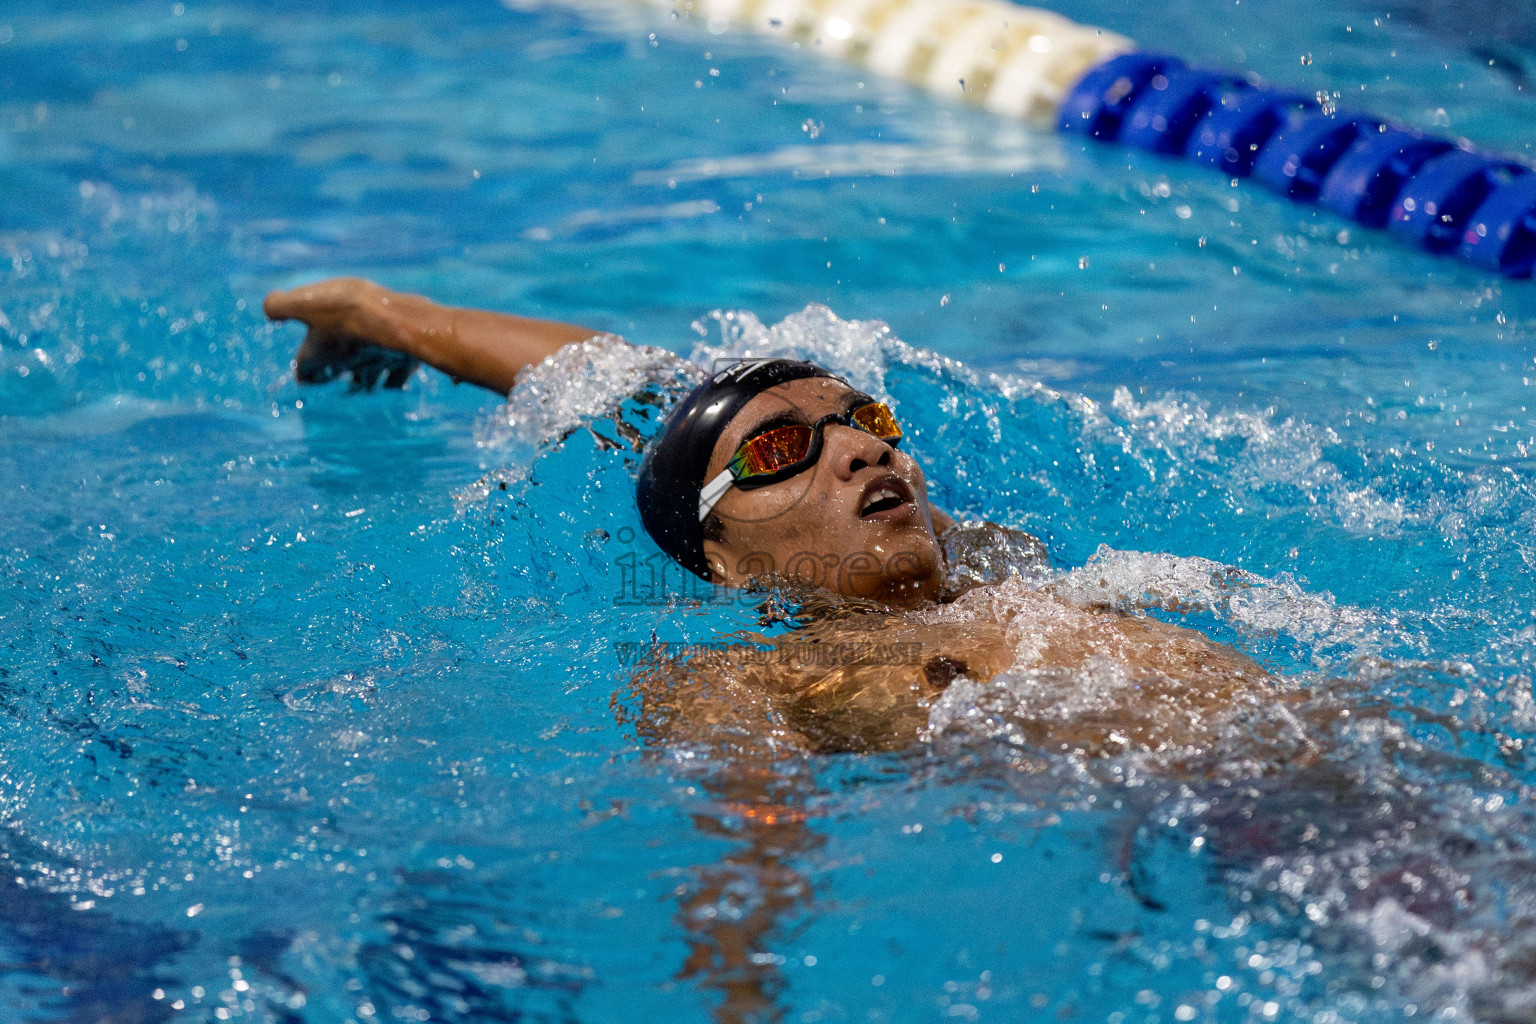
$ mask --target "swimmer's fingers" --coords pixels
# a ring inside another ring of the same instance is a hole
[[[382,372],[382,367],[377,360],[365,359],[357,361],[350,367],[351,373],[351,381],[349,385],[349,391],[355,393],[360,391],[371,392],[377,385],[378,379]]]
[[[360,350],[366,343],[362,339],[312,325],[296,355],[294,365],[296,381],[303,384],[319,384],[329,382],[350,368]]]
[[[295,380],[304,384],[326,383],[344,374],[350,374],[352,391],[372,391],[383,377],[386,388],[402,389],[418,364],[417,360],[403,353],[387,349],[361,337],[312,327],[295,358]]]
[[[368,342],[361,342],[356,352],[345,367],[352,375],[350,391],[372,391],[383,376],[385,388],[398,389],[403,387],[418,364],[417,360],[400,352],[396,352]]]
[[[399,357],[398,361],[387,369],[387,375],[384,382],[384,386],[389,389],[403,389],[412,374],[419,365],[419,361],[410,357],[405,357],[399,353],[390,354]]]

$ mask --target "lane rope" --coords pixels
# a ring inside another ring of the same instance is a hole
[[[1111,32],[1077,24],[1053,12],[1011,4],[1003,0],[651,0],[654,6],[703,25],[715,35],[729,28],[744,29],[867,66],[881,75],[902,79],[941,96],[964,99],[1001,115],[1029,120],[1045,130],[1053,126],[1059,105],[1088,70],[1135,48],[1131,40]]]
[[[1213,166],[1231,178],[1250,177],[1297,202],[1316,203],[1354,222],[1387,231],[1430,252],[1453,254],[1480,268],[1516,278],[1530,277],[1536,265],[1536,176],[1529,166],[1359,112],[1342,110],[1229,73],[1193,68],[1175,56],[1141,52],[1129,38],[1071,21],[1055,13],[996,0],[648,0],[682,20],[701,21],[711,33],[744,29],[867,66],[876,72],[1041,128]]]

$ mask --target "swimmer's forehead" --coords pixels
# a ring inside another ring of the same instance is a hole
[[[845,412],[856,399],[868,400],[866,396],[836,379],[817,377],[799,379],[774,386],[755,396],[737,413],[717,440],[710,463],[707,479],[719,472],[745,439],[762,426],[781,419],[791,422],[812,423],[827,415]]]

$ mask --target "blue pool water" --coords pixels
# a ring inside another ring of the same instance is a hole
[[[11,3],[0,17],[0,710],[0,1020],[541,1021],[1242,1021],[1529,1020],[1536,1005],[1532,699],[1536,284],[1498,280],[1189,166],[1041,136],[814,57],[628,10],[455,4]],[[692,747],[646,746],[625,718],[626,644],[707,640],[757,623],[751,605],[636,602],[631,571],[655,551],[635,535],[628,462],[581,425],[665,366],[599,352],[511,404],[425,375],[400,394],[297,388],[288,370],[300,333],[259,316],[264,291],[345,272],[459,303],[572,320],[687,355],[789,350],[825,359],[895,400],[942,505],[1038,533],[1063,573],[1061,586],[1198,627],[1275,668],[1329,744],[1318,765],[1244,764],[1240,733],[1212,783],[1180,783],[1135,757],[1075,759],[1031,750],[1008,726],[1009,689],[955,688],[934,711],[932,741],[910,753],[793,759],[755,782],[783,820],[747,816],[727,763]],[[1525,157],[1536,123],[1529,16],[1498,46],[1439,28],[1493,23],[1492,6],[1070,1],[1058,9],[1206,65],[1232,67]],[[717,969],[743,947],[749,967]]]

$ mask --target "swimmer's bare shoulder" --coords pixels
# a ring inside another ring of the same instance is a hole
[[[1004,632],[993,624],[976,624],[959,629],[909,621],[899,615],[862,614],[851,617],[818,621],[779,637],[746,636],[743,643],[705,647],[685,659],[658,661],[638,671],[616,704],[646,742],[697,744],[740,751],[752,744],[779,752],[861,752],[902,749],[920,740],[932,702],[959,675],[988,678],[1007,667],[1009,659]]]
[[[900,750],[917,744],[927,735],[932,705],[957,678],[985,683],[1007,670],[1057,688],[1063,701],[1095,675],[1118,674],[1126,680],[1115,703],[1087,704],[1070,713],[1022,714],[1017,724],[1042,749],[1070,749],[1091,755],[1112,754],[1131,748],[1159,751],[1208,747],[1235,709],[1285,699],[1268,672],[1241,653],[1192,630],[1137,615],[1077,606],[1051,592],[981,588],[966,597],[976,614],[938,623],[910,613],[859,614],[825,618],[773,640],[759,638],[767,656],[743,658],[727,650],[707,652],[638,681],[632,692],[642,695],[636,723],[647,740],[733,746],[763,742],[781,752],[800,750],[823,753]]]

